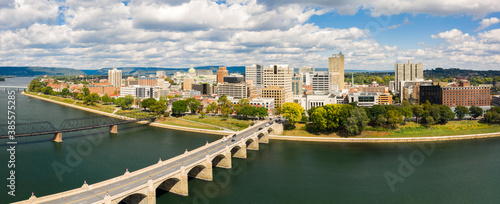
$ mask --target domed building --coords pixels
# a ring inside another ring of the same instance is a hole
[[[196,71],[193,67],[192,65],[191,67],[188,71],[188,76],[192,77],[192,78],[196,77]]]

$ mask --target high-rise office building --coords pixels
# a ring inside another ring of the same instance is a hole
[[[292,78],[292,87],[293,95],[302,95],[302,87],[303,83],[302,82],[302,78],[301,74],[295,73],[294,72],[294,76]]]
[[[225,83],[221,83],[216,86],[217,94],[220,96],[224,95],[236,98],[247,98],[247,84],[245,83],[231,83],[223,82]]]
[[[312,90],[314,91],[318,91],[329,92],[330,90],[330,85],[329,81],[330,81],[329,73],[325,72],[314,72],[312,76]]]
[[[228,75],[228,71],[226,67],[219,67],[219,69],[216,74],[216,83],[223,83],[223,81],[224,77]]]
[[[275,104],[282,106],[286,102],[293,102],[292,82],[293,72],[293,68],[290,68],[289,65],[272,65],[264,69],[264,86],[268,87],[273,86],[277,86],[283,89],[284,95],[284,100],[280,101],[275,98]],[[262,97],[268,97],[264,96],[264,92],[262,92]],[[276,102],[279,101],[280,103]]]
[[[396,63],[395,66],[395,77],[396,91],[401,91],[401,86],[399,86],[400,82],[403,81],[415,81],[422,80],[424,79],[423,72],[423,63],[414,64],[413,65],[411,60],[409,60],[407,64],[405,63]]]
[[[263,71],[264,69],[262,65],[258,64],[253,64],[255,65],[247,66],[246,66],[245,70],[246,80],[252,80],[252,85],[255,86],[262,86],[263,84]]]
[[[117,68],[113,68],[113,69],[108,71],[108,81],[113,87],[117,88],[121,87],[122,76],[122,72],[121,70],[117,70]]]
[[[330,83],[331,87],[329,87],[333,90],[340,90],[344,89],[344,83],[345,85],[344,78],[344,56],[341,51],[339,54],[333,54],[329,59],[328,66],[329,64],[328,72],[329,70],[330,78]]]

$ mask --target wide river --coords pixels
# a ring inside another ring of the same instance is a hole
[[[184,197],[159,191],[157,193],[157,203],[500,203],[500,138],[413,144],[353,144],[271,141],[267,144],[261,144],[259,151],[248,151],[248,159],[233,159],[233,169],[214,168],[214,181],[210,182],[193,179],[189,181],[189,197]],[[0,196],[0,203],[7,203],[28,199],[33,191],[38,197],[80,187],[85,179],[90,184],[124,174],[126,168],[132,171],[154,164],[161,158],[167,159],[183,153],[185,149],[193,149],[221,137],[217,136],[171,130],[132,124],[119,126],[119,135],[110,135],[105,128],[63,134],[64,143],[54,143],[50,141],[51,135],[22,138],[17,138],[18,144],[15,148],[15,197],[8,194],[9,160],[10,154],[7,150],[6,139],[0,139],[0,175],[2,182]],[[16,91],[16,122],[50,121],[57,127],[64,119],[97,116],[94,114],[24,96]],[[7,92],[2,88],[0,92],[0,124],[7,124]],[[0,83],[0,87],[7,86],[25,79],[17,78]]]

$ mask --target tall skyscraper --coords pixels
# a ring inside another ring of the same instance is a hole
[[[407,64],[403,63],[396,63],[395,66],[395,77],[396,91],[400,91],[401,87],[400,86],[400,82],[403,81],[415,81],[422,80],[424,79],[423,72],[423,63],[414,64],[413,65],[411,60],[409,60]]]
[[[284,98],[282,99],[275,98],[275,104],[279,104],[282,108],[283,103],[288,102],[293,102],[292,80],[293,74],[293,68],[290,68],[289,65],[272,65],[264,69],[264,85],[266,88],[273,87],[273,89],[281,88]],[[269,96],[266,96],[265,89],[262,89],[262,97],[273,97]]]
[[[313,91],[320,91],[327,92],[331,91],[329,82],[330,80],[329,74],[326,72],[314,72],[312,76],[312,87]]]
[[[246,80],[252,80],[252,84],[255,86],[262,86],[263,84],[263,66],[259,64],[253,64],[255,65],[247,66],[246,66],[245,70]]]
[[[113,68],[112,70],[108,70],[108,82],[112,84],[114,88],[120,88],[121,86],[122,76],[122,72],[121,70],[117,70],[117,68]]]
[[[228,75],[228,71],[226,67],[219,67],[219,71],[218,69],[216,76],[217,77],[216,79],[216,83],[223,83],[224,77]]]
[[[344,56],[341,51],[339,54],[333,54],[329,59],[329,69],[328,69],[330,76],[330,83],[332,90],[340,90],[344,89]]]

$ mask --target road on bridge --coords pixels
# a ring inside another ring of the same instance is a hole
[[[96,189],[89,190],[82,193],[73,195],[44,203],[54,204],[59,203],[87,203],[102,202],[108,191],[110,196],[138,187],[147,183],[150,176],[154,180],[179,170],[183,164],[186,166],[198,162],[200,158],[205,158],[206,153],[212,154],[223,149],[228,145],[239,142],[255,133],[260,128],[266,126],[266,122],[250,127],[239,133],[237,133],[235,138],[230,138],[226,141],[218,140],[219,144],[207,148],[206,151],[199,151],[189,156],[180,158],[168,164],[157,167],[150,171],[137,175],[131,177],[127,179],[120,180],[112,184]]]

